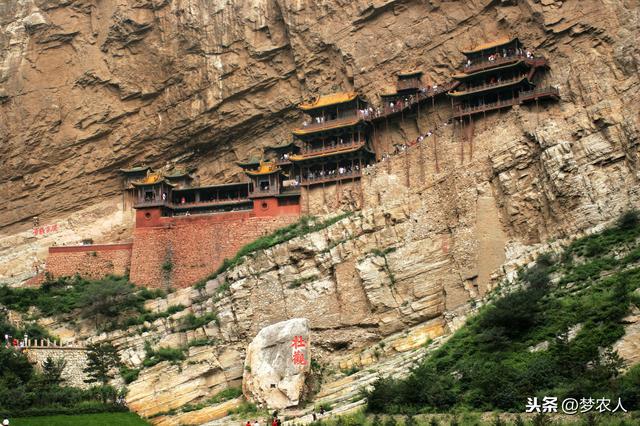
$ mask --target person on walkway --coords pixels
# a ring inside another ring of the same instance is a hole
[[[254,422],[254,425],[252,426],[260,426],[259,420],[256,419]]]
[[[245,426],[251,426],[251,424],[249,420],[247,421]]]
[[[2,423],[3,426],[9,426],[10,423],[8,419],[6,418],[5,418]]]

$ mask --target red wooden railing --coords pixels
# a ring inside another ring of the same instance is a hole
[[[460,107],[454,112],[453,117],[455,118],[479,113],[502,108],[522,103],[527,101],[544,98],[546,97],[559,98],[559,89],[552,87],[545,87],[541,88],[538,88],[528,91],[519,92],[518,96],[513,98],[471,107]]]

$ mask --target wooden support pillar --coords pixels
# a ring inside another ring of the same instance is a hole
[[[425,179],[424,164],[425,160],[424,159],[424,149],[423,145],[427,142],[423,139],[419,144],[419,161],[420,177],[420,181],[423,185],[425,183]],[[435,133],[433,136],[435,137]]]
[[[468,137],[469,139],[469,155],[470,161],[472,160],[473,156],[473,140],[474,128],[474,124],[472,116],[470,116],[469,129]]]
[[[363,154],[359,153],[358,158],[358,163],[359,167],[358,172],[360,176],[359,181],[360,209],[364,209],[364,201],[363,180],[363,175],[362,155]]]
[[[410,188],[410,167],[409,152],[409,148],[410,147],[406,146],[404,152],[406,182],[407,187]]]

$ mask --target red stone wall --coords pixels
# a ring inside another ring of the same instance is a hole
[[[138,223],[134,232],[134,240],[132,254],[131,281],[138,285],[157,288],[173,287],[178,288],[187,287],[208,276],[220,266],[225,258],[232,258],[241,247],[261,236],[266,235],[281,227],[298,220],[299,210],[299,206],[281,206],[291,209],[292,213],[279,216],[266,216],[257,217],[253,211],[248,211],[174,217],[158,217],[154,214],[145,220],[145,214],[139,209],[138,221],[148,221],[144,224]],[[269,204],[269,211],[273,212],[274,206]]]
[[[50,247],[46,267],[47,272],[54,277],[67,276],[71,276],[77,273],[86,278],[99,279],[109,274],[120,275],[124,275],[129,271],[131,263],[132,243],[124,244],[94,245],[70,246]]]

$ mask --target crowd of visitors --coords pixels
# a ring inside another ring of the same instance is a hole
[[[532,51],[519,48],[510,48],[508,49],[504,48],[500,51],[498,50],[494,53],[488,56],[486,59],[483,57],[475,63],[470,57],[465,64],[465,68],[468,68],[474,65],[482,63],[486,61],[491,62],[495,62],[503,58],[503,59],[515,57],[525,57],[528,59],[533,59],[534,55]]]
[[[449,89],[448,85],[443,86],[437,84],[432,86],[428,85],[419,89],[418,93],[401,96],[396,97],[386,102],[380,107],[375,108],[371,107],[364,109],[358,110],[358,115],[365,120],[369,120],[374,119],[399,112],[411,107],[428,97],[432,97]]]
[[[358,175],[361,169],[359,164],[353,164],[355,165],[339,166],[333,169],[325,170],[324,169],[318,170],[310,170],[305,177],[308,180],[316,180],[321,179],[327,177],[329,178],[337,176],[341,176]]]
[[[8,334],[4,334],[4,346],[7,348],[15,347],[13,348],[23,349],[27,346],[28,336],[25,334],[23,338],[19,339],[15,337]]]

